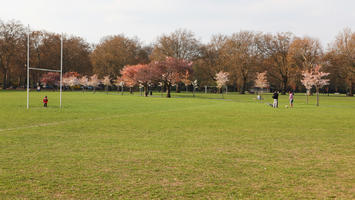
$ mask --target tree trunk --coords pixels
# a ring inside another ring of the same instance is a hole
[[[309,91],[307,89],[306,94],[306,103],[307,105],[309,101],[308,97],[309,99],[308,95],[309,97]]]
[[[179,83],[177,83],[176,86],[176,93],[180,93]]]
[[[130,89],[130,94],[133,94],[133,90],[131,86]]]
[[[20,75],[19,75],[17,83],[17,87],[20,87],[21,83],[21,82],[22,78],[21,80],[22,76]]]
[[[352,80],[350,80],[349,91],[347,95],[348,96],[353,96],[353,89],[354,89],[353,85]]]
[[[146,85],[144,85],[144,91],[145,97],[147,97],[149,93],[148,90],[148,86]]]
[[[287,79],[284,79],[282,82],[282,89],[281,93],[282,95],[286,95],[287,87]]]
[[[166,92],[167,88],[167,85],[165,84],[163,84],[162,92]]]
[[[219,89],[221,90],[222,97],[224,100],[224,97],[223,86]]]
[[[319,88],[317,86],[316,90],[317,100],[317,106],[319,106]]]
[[[167,96],[165,97],[170,98],[171,98],[171,92],[170,94],[171,90],[170,92],[171,88],[171,85],[169,84],[166,85],[167,92]]]
[[[27,85],[27,73],[26,71],[26,76],[24,78],[23,88],[25,89]]]
[[[246,88],[246,80],[247,82],[246,78],[243,78],[243,80],[240,86],[240,92],[238,93],[242,94],[245,94]]]
[[[7,70],[4,70],[3,75],[3,89],[6,89],[7,87]]]

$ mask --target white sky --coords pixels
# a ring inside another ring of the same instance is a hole
[[[36,29],[42,29],[58,33],[63,32],[80,36],[92,43],[97,43],[104,36],[122,33],[130,37],[136,36],[143,42],[147,44],[152,42],[163,33],[169,33],[179,28],[184,28],[192,31],[204,42],[208,42],[211,36],[218,33],[228,34],[242,30],[248,30],[268,32],[283,32],[290,31],[299,36],[306,35],[320,39],[324,45],[333,40],[339,31],[346,27],[355,29],[355,0],[349,0],[56,0],[0,0],[0,19],[4,21],[15,19]]]

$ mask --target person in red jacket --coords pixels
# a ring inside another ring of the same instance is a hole
[[[48,99],[46,95],[43,100],[44,106],[45,107],[47,107]]]

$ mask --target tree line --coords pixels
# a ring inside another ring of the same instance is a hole
[[[299,92],[307,90],[302,83],[303,76],[302,72],[313,69],[320,64],[323,71],[329,73],[329,85],[323,89],[329,92],[342,92],[352,96],[354,91],[355,75],[355,33],[348,29],[343,29],[327,47],[323,47],[318,39],[307,36],[300,37],[289,32],[273,33],[267,33],[252,31],[242,31],[229,35],[218,34],[213,36],[208,43],[202,43],[193,32],[183,29],[179,29],[171,33],[159,36],[155,42],[149,45],[143,45],[138,38],[130,38],[121,34],[103,37],[98,44],[91,44],[80,37],[71,35],[64,35],[63,64],[63,72],[76,72],[76,73],[89,76],[97,75],[99,79],[109,75],[111,79],[122,78],[128,66],[136,66],[136,70],[150,70],[150,74],[161,76],[163,68],[167,72],[163,65],[169,63],[185,63],[186,72],[180,70],[178,79],[169,80],[158,77],[160,81],[148,84],[160,84],[165,81],[169,86],[174,85],[178,88],[197,79],[200,86],[207,85],[211,86],[216,85],[216,74],[221,71],[228,72],[229,76],[228,86],[243,94],[255,86],[255,79],[258,73],[267,71],[266,76],[269,83],[268,87],[274,90],[280,90],[283,94],[290,90]],[[26,60],[27,30],[25,26],[17,21],[9,21],[5,22],[0,20],[0,85],[3,89],[19,87],[26,87]],[[42,30],[30,30],[30,66],[39,68],[58,69],[60,65],[60,35]],[[30,85],[33,86],[42,81],[44,72],[31,71]],[[140,73],[141,79],[147,79]],[[171,76],[177,76],[171,71]]]

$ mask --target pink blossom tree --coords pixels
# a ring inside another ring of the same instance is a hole
[[[139,66],[137,65],[126,65],[120,72],[121,76],[121,80],[125,83],[126,86],[130,88],[130,92],[132,95],[133,91],[132,89],[136,84],[137,86],[138,82],[136,78],[137,72],[139,68]]]
[[[186,71],[185,74],[182,75],[181,80],[184,84],[186,89],[186,92],[188,92],[188,86],[191,85],[192,82],[189,78],[190,74],[189,76],[189,71]]]
[[[50,72],[43,74],[40,80],[40,82],[44,84],[45,86],[50,85],[58,86],[59,84],[60,78],[60,74],[55,72]]]
[[[109,75],[103,77],[105,78],[103,79],[102,82],[105,86],[106,94],[108,94],[108,87],[111,86],[111,80]]]
[[[267,76],[266,78],[267,71],[259,73],[256,74],[255,87],[260,88],[261,90],[260,94],[259,92],[260,97],[260,101],[262,99],[261,96],[263,89],[268,87],[269,85],[268,81],[267,80]]]
[[[96,74],[95,74],[91,76],[90,79],[89,83],[88,84],[93,87],[93,90],[94,94],[96,92],[96,88],[101,82],[101,81]]]
[[[73,76],[72,76],[70,77],[69,78],[69,85],[72,90],[77,86],[79,85],[79,81],[77,77]]]
[[[87,77],[88,76],[84,76],[79,79],[79,84],[83,87],[83,91],[84,93],[85,89],[88,85],[89,81]]]
[[[221,72],[216,73],[215,78],[218,90],[222,93],[222,97],[224,98],[223,93],[223,86],[226,86],[226,84],[229,80],[228,75],[229,77],[229,73],[227,72],[219,71]]]
[[[72,91],[75,87],[75,86],[79,85],[79,81],[77,77],[73,76],[68,76],[70,77],[63,77],[63,81],[62,79],[64,86],[65,86],[69,87]]]
[[[171,57],[168,57],[164,60],[151,63],[154,73],[158,78],[159,76],[158,81],[162,82],[167,89],[167,98],[171,98],[171,86],[181,81],[181,75],[185,73],[187,72],[185,71],[192,71],[192,63],[182,59],[179,59]]]
[[[302,82],[308,91],[307,94],[309,91],[313,86],[316,88],[317,100],[317,106],[319,106],[319,89],[329,84],[329,79],[325,79],[325,77],[329,75],[331,73],[322,72],[321,69],[322,68],[321,65],[316,65],[314,68],[309,71],[306,70],[302,72],[304,78],[303,78]],[[307,102],[308,100],[308,94],[307,95]]]
[[[149,93],[150,86],[152,85],[153,81],[157,79],[157,75],[158,76],[156,71],[154,71],[153,65],[147,64],[144,65],[142,64],[138,65],[137,65],[138,70],[137,71],[136,78],[139,83],[139,84],[143,85],[144,91],[145,96],[147,97]]]
[[[322,68],[321,65],[318,65],[314,68],[313,73],[314,85],[316,89],[317,97],[317,106],[319,106],[319,89],[320,89],[326,85],[330,84],[329,83],[329,79],[325,79],[325,77],[329,75],[331,73],[322,72],[321,69]]]
[[[114,83],[116,85],[118,92],[120,87],[121,89],[121,95],[123,95],[125,82],[123,81],[122,77],[118,76],[117,77]]]
[[[72,77],[63,77],[62,82],[63,82],[63,86],[68,87],[69,87],[70,83],[70,78]]]
[[[73,90],[75,86],[79,85],[79,81],[78,78],[80,75],[79,73],[75,72],[67,72],[63,74],[63,80],[62,78],[63,84],[64,86],[68,87],[72,90]]]
[[[306,102],[308,105],[308,101],[310,93],[310,92],[314,84],[313,81],[314,81],[313,79],[312,72],[308,71],[309,70],[305,70],[302,72],[303,80],[302,78],[301,83],[305,86],[306,90]]]

